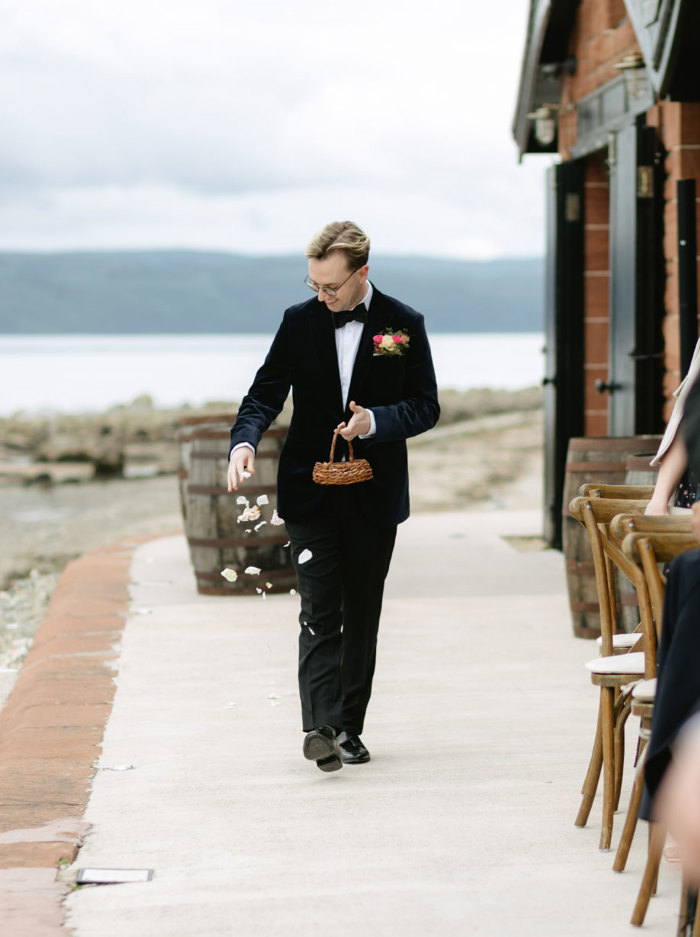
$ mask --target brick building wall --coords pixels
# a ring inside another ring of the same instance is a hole
[[[584,232],[585,258],[584,340],[585,344],[584,430],[586,435],[608,435],[607,396],[596,393],[595,380],[608,378],[609,286],[609,186],[606,160],[608,151],[604,149],[585,158]],[[696,195],[700,195],[700,102],[685,103],[661,101],[647,113],[647,124],[657,127],[665,154],[664,215],[664,250],[666,274],[663,329],[665,342],[664,419],[668,419],[673,405],[672,394],[680,381],[677,221],[676,181],[693,177],[696,181]],[[614,66],[629,54],[640,51],[623,0],[581,0],[569,44],[569,53],[577,59],[576,75],[563,77],[559,131],[559,153],[563,160],[570,159],[570,150],[577,138],[576,102],[619,76]],[[696,211],[700,217],[700,196]],[[700,222],[697,241],[700,246]],[[700,255],[698,277],[700,283]]]
[[[640,51],[632,26],[627,16],[623,0],[581,0],[577,13],[574,28],[570,37],[569,54],[576,57],[577,64],[576,75],[564,76],[561,97],[562,111],[559,118],[559,151],[562,159],[570,159],[570,148],[577,140],[577,117],[574,107],[567,112],[567,105],[571,105],[619,76],[619,71],[613,67],[629,54]]]

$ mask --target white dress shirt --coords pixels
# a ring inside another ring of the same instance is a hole
[[[342,398],[344,408],[347,408],[350,383],[360,341],[364,327],[364,323],[352,320],[341,327],[335,329],[335,339],[341,385]],[[376,434],[376,422],[372,410],[367,409],[370,419],[370,427],[369,432],[360,436],[363,440]],[[363,299],[358,304],[363,303],[368,311],[372,299],[373,291],[372,284],[367,280],[367,290]],[[233,447],[232,453],[243,446],[249,447],[255,453],[254,445],[246,442],[242,442]]]

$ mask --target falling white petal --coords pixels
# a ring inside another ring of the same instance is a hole
[[[237,580],[238,576],[237,572],[230,568],[226,568],[221,571],[221,575],[229,582],[234,582]]]
[[[257,505],[253,505],[244,509],[237,519],[237,523],[240,523],[259,519],[261,515],[260,509]]]
[[[262,596],[261,596],[263,600],[266,600],[267,594],[268,593],[262,592]]]
[[[270,524],[274,526],[279,526],[284,525],[284,520],[280,518],[277,512],[277,509],[275,508],[271,519]]]
[[[291,541],[287,541],[284,545],[283,543],[283,548],[286,548],[290,546]]]
[[[249,502],[247,498],[245,496],[241,495],[236,499],[236,503],[240,505],[244,505],[247,507],[249,506]]]
[[[267,522],[263,520],[256,525],[255,524],[254,530],[257,531],[267,524]]]
[[[305,548],[299,555],[297,561],[300,564],[304,564],[313,557],[313,552]]]
[[[256,500],[257,505],[261,506],[269,504],[269,497],[265,494],[260,494]]]
[[[258,594],[262,594],[263,590],[259,587],[256,587],[256,591]]]
[[[293,596],[297,594],[295,589],[293,588],[289,590],[289,594]]]
[[[243,571],[248,575],[259,575],[262,569],[254,566],[249,566]]]
[[[272,583],[268,581],[265,582],[265,586],[267,589],[271,589],[272,587]]]

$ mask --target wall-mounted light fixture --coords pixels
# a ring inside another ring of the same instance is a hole
[[[569,113],[576,109],[574,104],[559,105],[557,104],[542,104],[534,112],[527,114],[528,118],[534,121],[534,132],[535,138],[541,146],[549,146],[554,141],[556,133],[556,118],[557,112],[562,113]]]
[[[554,140],[556,131],[556,127],[554,110],[549,105],[544,105],[539,107],[536,111],[527,115],[529,119],[534,120],[534,135],[539,144],[543,146],[549,146]]]
[[[626,56],[618,63],[614,67],[622,73],[627,97],[632,100],[640,100],[648,94],[650,86],[643,56],[638,51]]]

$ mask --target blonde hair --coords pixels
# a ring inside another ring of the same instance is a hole
[[[306,249],[306,258],[324,259],[332,252],[338,250],[344,251],[351,267],[358,269],[367,264],[370,247],[370,241],[368,237],[355,223],[348,221],[342,222],[330,222],[314,235]]]

